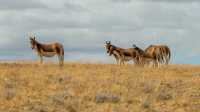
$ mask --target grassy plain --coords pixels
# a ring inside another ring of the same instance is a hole
[[[0,112],[200,112],[200,66],[184,65],[174,65],[164,66],[160,68],[147,68],[137,67],[133,65],[120,66],[112,64],[91,64],[69,63],[65,63],[65,67],[60,68],[55,64],[49,64],[40,65],[30,62],[25,62],[21,63],[0,63]]]

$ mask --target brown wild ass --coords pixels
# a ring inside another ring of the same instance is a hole
[[[56,55],[58,56],[59,64],[61,66],[63,66],[64,62],[64,50],[63,45],[59,43],[45,44],[41,43],[36,40],[35,35],[34,37],[30,37],[31,48],[35,50],[40,58],[40,62],[42,65],[43,61],[43,57],[52,57]]]
[[[106,41],[106,45],[105,46],[106,50],[110,57],[112,54],[115,58],[117,62],[117,63],[121,65],[121,64],[125,64],[125,61],[128,61],[133,60],[134,63],[139,64],[137,63],[139,58],[138,59],[139,54],[138,50],[134,48],[128,48],[126,49],[114,46],[115,45],[112,45],[110,41],[108,41],[110,42]]]
[[[120,58],[120,57],[119,53],[114,51],[111,55],[109,52],[110,52],[109,49],[110,51],[111,42],[110,41],[106,41],[106,46],[105,44],[106,52],[109,53],[109,56],[113,55],[116,60],[117,64],[120,64],[121,63]]]
[[[145,49],[145,51],[141,49],[135,45],[133,45],[134,48],[138,50],[140,55],[139,56],[138,63],[140,63],[142,65],[148,64],[148,65],[152,63],[154,67],[160,67],[160,64],[168,64],[170,60],[171,54],[169,47],[165,45],[150,45],[149,47]]]
[[[137,60],[137,64],[142,65],[143,66],[151,64],[149,63],[153,63],[153,64],[155,68],[156,65],[154,64],[155,62],[155,60],[148,54],[142,49],[137,46],[134,44],[133,43],[133,48],[134,48],[138,51],[138,55],[139,54],[137,58],[139,58]]]
[[[149,55],[154,58],[155,61],[156,59],[156,65],[157,63],[159,67],[159,64],[168,64],[170,60],[171,56],[171,52],[168,46],[166,45],[150,45],[149,47],[145,49],[145,52]]]

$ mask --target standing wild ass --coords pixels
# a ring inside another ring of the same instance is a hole
[[[166,45],[150,45],[149,47],[145,49],[145,52],[150,55],[150,56],[154,58],[155,61],[156,59],[156,63],[159,65],[160,64],[168,64],[170,60],[171,56],[171,52],[168,46]]]
[[[139,56],[138,54],[137,64],[142,65],[142,66],[149,65],[151,63],[153,63],[153,65],[156,66],[154,63],[156,63],[153,61],[155,61],[151,56],[142,49],[137,46],[134,44],[133,43],[133,48],[135,48],[138,52]]]
[[[144,64],[148,64],[153,63],[154,66],[159,67],[161,63],[162,64],[168,64],[170,60],[171,54],[169,47],[165,45],[151,45],[147,48],[144,50],[141,49],[135,45],[133,45],[133,47],[139,50],[140,57],[139,59],[139,63]]]
[[[41,43],[36,40],[35,35],[34,37],[30,37],[31,48],[35,50],[40,58],[40,62],[42,65],[43,61],[43,57],[52,57],[56,55],[58,56],[59,64],[61,66],[63,66],[64,62],[64,50],[63,45],[59,43],[45,44]]]
[[[106,41],[106,45],[105,46],[106,50],[110,57],[112,54],[115,58],[117,62],[117,64],[125,64],[125,61],[128,61],[133,60],[134,63],[139,64],[138,62],[139,60],[139,51],[137,49],[133,48],[128,48],[126,49],[114,46],[115,45],[112,45],[110,41]]]

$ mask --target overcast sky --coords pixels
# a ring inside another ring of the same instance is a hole
[[[32,52],[30,48],[28,35],[33,34],[42,42],[48,42],[57,41],[64,44],[66,52],[70,52],[74,51],[79,52],[87,52],[105,55],[103,46],[106,40],[110,40],[114,44],[121,47],[131,47],[133,43],[143,48],[147,47],[151,44],[166,44],[170,46],[173,56],[173,63],[200,63],[200,44],[200,13],[199,15],[200,7],[200,0],[56,0],[0,0],[0,53],[0,57],[6,51],[14,52],[19,51],[28,51]]]

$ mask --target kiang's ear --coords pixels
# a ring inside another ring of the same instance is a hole
[[[36,40],[36,37],[34,36],[33,40]]]
[[[108,44],[111,44],[111,41],[109,41]]]
[[[134,43],[133,46],[135,49],[137,47]]]

